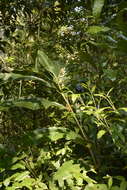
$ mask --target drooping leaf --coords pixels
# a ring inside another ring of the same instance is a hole
[[[43,105],[45,109],[47,109],[52,106],[53,107],[58,107],[60,109],[66,109],[66,107],[63,107],[65,106],[56,102],[47,100],[48,99],[40,98],[32,98],[26,99],[28,98],[24,99],[26,98],[22,99],[24,98],[21,99],[13,100],[2,101],[4,102],[0,103],[0,110],[3,111],[7,111],[9,108],[14,107],[20,107],[29,109],[34,110],[38,110],[42,108]]]
[[[52,106],[55,107],[57,107],[61,109],[65,109],[67,108],[63,105],[59,103],[53,101],[49,101],[49,100],[43,98],[43,99],[42,103],[45,108],[46,109],[47,109]]]
[[[11,79],[12,80],[28,80],[26,81],[33,80],[40,81],[47,85],[47,86],[51,87],[51,85],[46,81],[41,78],[34,76],[29,76],[20,74],[12,73],[0,73],[0,79],[4,81],[7,81]]]

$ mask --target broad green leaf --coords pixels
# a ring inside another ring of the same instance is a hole
[[[112,186],[110,190],[119,190],[121,189],[117,186],[113,186],[113,188]]]
[[[25,165],[24,165],[21,163],[17,163],[11,167],[11,170],[21,169],[25,169]]]
[[[113,180],[111,176],[109,176],[108,183],[109,190],[111,188],[113,184]]]
[[[122,107],[122,108],[117,109],[120,110],[118,111],[122,110],[126,112],[127,112],[127,108],[126,107]]]
[[[44,100],[43,98],[42,103],[45,108],[46,109],[47,109],[52,106],[55,107],[57,107],[61,109],[65,109],[67,108],[63,105],[56,102],[45,99]]]
[[[13,103],[13,106],[26,108],[29,109],[33,110],[37,110],[41,108],[40,102],[35,100],[31,100],[33,99],[29,100],[19,100],[11,102]]]
[[[59,74],[61,69],[59,65],[55,63],[53,65],[53,61],[52,63],[51,61],[45,53],[41,50],[42,51],[38,50],[36,61],[36,63],[41,65],[42,66],[48,71],[56,78],[57,78]]]
[[[41,108],[41,101],[40,101],[37,99],[20,99],[16,100],[11,100],[5,101],[0,104],[0,110],[3,111],[4,111],[4,109],[6,110],[10,108],[11,107],[21,107],[33,110],[37,110]]]
[[[16,179],[15,177],[15,181],[18,181],[19,182],[27,178],[28,177],[29,179],[30,175],[29,177],[29,171],[23,171],[25,172],[17,173]]]
[[[8,106],[4,106],[0,105],[0,111],[8,111],[9,107]]]
[[[88,184],[85,188],[85,190],[108,190],[107,185],[103,184]]]
[[[117,15],[116,21],[118,29],[123,31],[123,32],[127,33],[127,24],[126,17],[127,11],[127,7],[124,7],[122,10],[121,9]]]
[[[34,110],[38,110],[42,108],[43,105],[46,108],[44,109],[48,109],[50,107],[58,107],[60,109],[66,109],[66,107],[64,107],[64,105],[58,103],[53,101],[50,101],[46,99],[42,98],[43,99],[39,98],[28,98],[30,99],[25,99],[9,100],[5,101],[0,104],[0,111],[6,111],[11,107],[20,107],[29,109]]]
[[[10,178],[6,178],[3,182],[4,186],[6,187],[10,184],[11,180]]]
[[[104,130],[99,130],[99,132],[97,134],[97,139],[99,139],[107,132]]]
[[[76,174],[79,174],[78,176],[82,175],[80,173],[81,171],[80,166],[77,164],[73,164],[73,162],[71,159],[70,161],[66,161],[58,170],[55,174],[54,173],[53,179],[58,181],[60,187],[64,187],[64,180],[73,179]]]
[[[21,188],[26,187],[30,190],[34,189],[33,188],[33,186],[35,183],[36,182],[35,179],[31,178],[24,178],[26,179],[22,179],[24,180],[20,182],[14,182],[12,185],[12,187],[8,187],[7,190],[12,190]],[[43,189],[42,188],[42,190],[43,190]]]
[[[120,185],[120,190],[126,190],[127,188],[127,181],[123,180]]]
[[[57,188],[56,185],[53,183],[55,182],[49,181],[49,188],[52,190],[59,190],[58,186]]]
[[[34,140],[38,140],[43,138],[47,138],[51,140],[52,141],[56,141],[62,138],[65,138],[67,140],[74,140],[78,139],[78,143],[84,142],[83,141],[83,140],[81,136],[73,131],[70,130],[66,128],[56,127],[48,127],[50,128],[35,129],[31,134],[30,133],[31,137],[33,137]]]
[[[6,81],[10,80],[8,79],[17,80],[23,80],[32,81],[30,80],[36,81],[40,81],[44,83],[48,86],[51,87],[51,85],[46,81],[41,78],[34,76],[29,76],[20,74],[12,73],[0,73],[0,79]]]
[[[110,28],[102,26],[90,26],[89,28],[88,26],[87,33],[94,34],[96,34],[102,32],[106,32],[110,30]]]
[[[104,7],[105,0],[94,0],[93,8],[92,13],[93,11],[93,15],[95,18],[99,18],[102,11],[103,5]]]
[[[72,94],[71,96],[73,104],[74,102],[75,104],[75,102],[80,96],[80,94]]]

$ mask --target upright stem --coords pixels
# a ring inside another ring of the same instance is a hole
[[[78,120],[70,104],[68,100],[68,98],[66,98],[65,94],[61,92],[62,90],[59,84],[58,85],[58,86],[60,90],[61,94],[67,105],[69,109],[73,114],[73,117],[78,127],[81,132],[82,136],[83,136],[84,140],[88,142],[88,144],[87,148],[88,148],[93,161],[95,166],[97,166],[97,164],[95,156],[91,148],[91,142],[86,133],[83,129]]]

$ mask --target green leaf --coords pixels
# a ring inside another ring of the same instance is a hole
[[[115,81],[117,79],[118,71],[117,70],[109,69],[104,69],[104,73],[105,77],[111,80],[111,81]]]
[[[19,100],[11,102],[13,103],[13,106],[26,108],[29,109],[33,110],[37,110],[41,108],[40,102],[36,100],[32,99],[34,100],[30,99],[32,100]]]
[[[58,186],[57,188],[54,182],[50,181],[49,182],[49,188],[52,190],[59,190]]]
[[[33,140],[38,140],[43,138],[47,138],[51,140],[52,141],[56,141],[62,138],[65,138],[67,140],[74,140],[78,139],[78,141],[82,141],[82,137],[78,134],[73,131],[70,130],[66,128],[56,127],[48,127],[50,128],[36,129],[31,133],[31,138],[35,139]]]
[[[66,109],[66,107],[61,104],[57,103],[57,102],[46,100],[48,99],[41,98],[43,99],[39,98],[28,98],[30,99],[25,99],[9,100],[5,101],[0,104],[0,111],[6,111],[11,107],[19,107],[26,108],[32,110],[38,110],[42,108],[43,105],[46,108],[44,109],[48,109],[50,107],[58,107],[60,109]]]
[[[11,180],[10,178],[6,178],[3,182],[4,186],[6,187],[10,184]]]
[[[89,28],[88,26],[87,33],[94,34],[96,34],[102,32],[106,32],[110,30],[110,28],[102,26],[90,26]]]
[[[73,162],[71,159],[70,161],[66,161],[58,170],[55,174],[54,173],[53,179],[58,181],[60,187],[64,187],[64,180],[66,180],[66,181],[74,178],[74,177],[77,173],[79,177],[81,175],[80,172],[81,170],[79,164],[73,164]]]
[[[5,101],[0,104],[0,110],[3,111],[4,111],[4,109],[6,110],[10,108],[11,107],[21,107],[33,110],[37,110],[41,108],[41,101],[40,101],[37,99],[20,99],[16,100],[11,100]]]
[[[66,107],[61,104],[60,104],[56,102],[45,99],[43,99],[42,103],[45,108],[46,109],[47,109],[52,106],[55,107],[57,107],[61,109],[66,109]]]
[[[123,180],[120,185],[120,190],[126,190],[127,188],[127,181]]]
[[[127,33],[127,20],[126,19],[127,9],[125,6],[122,10],[121,9],[117,15],[116,21],[118,29],[123,31],[123,32]]]
[[[119,190],[121,189],[117,186],[113,186],[113,188],[112,186],[110,190]]]
[[[30,81],[28,80],[32,81],[30,80],[36,81],[40,81],[44,83],[48,86],[51,87],[51,85],[46,81],[41,78],[34,76],[29,76],[20,74],[12,73],[0,73],[0,79],[6,81],[11,80],[9,79],[14,80],[25,80]]]
[[[99,18],[102,11],[102,9],[104,5],[105,0],[94,0],[93,8],[92,13],[93,11],[93,15],[95,18]]]
[[[109,176],[108,183],[109,190],[111,188],[113,184],[113,180],[111,176]]]
[[[127,108],[126,107],[122,107],[122,108],[117,109],[120,110],[118,111],[122,110],[126,112],[127,112]]]
[[[92,183],[88,184],[85,188],[85,190],[108,190],[107,185],[103,184],[90,184]]]
[[[55,78],[58,77],[59,74],[61,69],[60,65],[59,65],[55,63],[54,65],[52,61],[51,63],[51,61],[45,53],[41,50],[42,51],[38,50],[36,61],[37,65],[41,64],[40,65],[42,66],[54,76]]]
[[[21,169],[25,169],[25,165],[24,165],[21,163],[17,163],[11,167],[11,170]]]
[[[100,130],[97,134],[97,139],[99,139],[107,132],[104,130]]]
[[[25,172],[17,173],[17,174],[15,178],[16,179],[14,180],[19,182],[27,178],[28,177],[29,179],[30,175],[29,177],[29,171],[23,171]]]

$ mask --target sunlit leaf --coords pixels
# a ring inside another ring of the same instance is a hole
[[[107,132],[104,130],[99,130],[99,132],[97,134],[97,139],[99,139]]]
[[[80,172],[81,170],[78,164],[73,164],[73,162],[71,159],[70,161],[66,161],[58,170],[55,174],[54,173],[53,179],[58,181],[60,187],[64,187],[64,180],[73,179],[74,176],[77,172],[80,176],[81,175]]]
[[[106,32],[110,30],[110,28],[102,26],[90,26],[89,28],[88,26],[87,33],[94,34],[96,34],[102,32]]]
[[[21,181],[28,177],[29,177],[29,171],[23,171],[25,172],[17,173],[17,175],[15,179],[15,181]]]

